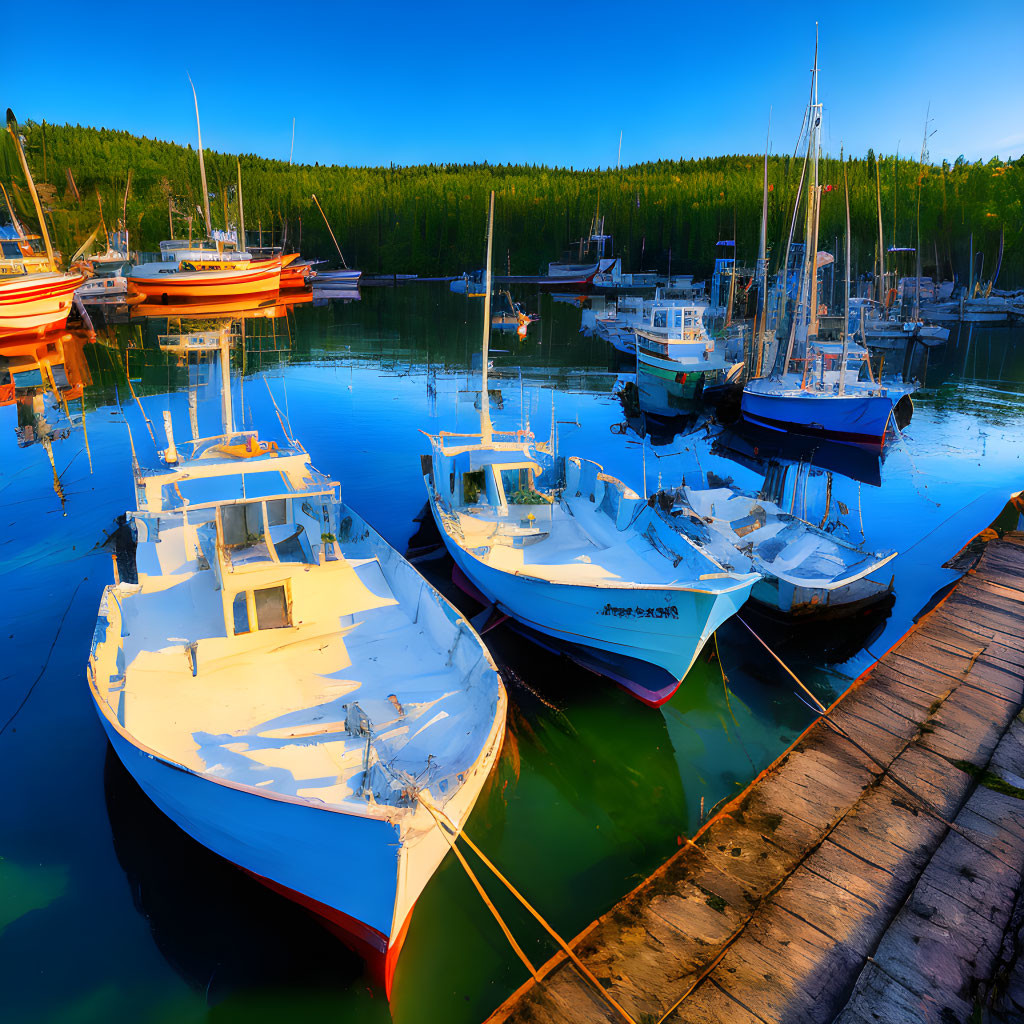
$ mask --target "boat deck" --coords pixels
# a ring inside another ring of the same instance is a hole
[[[241,636],[225,637],[221,600],[213,571],[195,572],[195,563],[164,566],[172,575],[150,580],[155,589],[122,595],[126,671],[122,680],[111,682],[106,698],[126,729],[138,743],[198,772],[284,794],[339,804],[357,797],[363,784],[370,785],[378,802],[393,802],[402,788],[389,773],[377,771],[371,779],[363,770],[381,762],[426,786],[436,781],[431,758],[443,762],[446,776],[468,769],[478,755],[492,721],[474,706],[474,691],[428,628],[425,612],[410,612],[395,599],[376,557],[326,563],[310,571],[326,574],[324,594],[331,612],[289,628],[256,630]],[[160,543],[140,546],[173,551],[173,531],[163,531]],[[153,555],[139,565],[155,568]]]
[[[720,572],[719,567],[680,540],[671,558],[654,546],[646,536],[633,530],[619,531],[611,520],[589,501],[586,508],[573,509],[579,514],[570,514],[559,506],[537,506],[538,518],[535,524],[522,526],[491,514],[460,514],[459,518],[467,546],[488,565],[499,570],[556,583],[587,586],[664,588],[691,583],[702,574]],[[523,517],[532,506],[521,506]],[[678,567],[673,565],[677,555],[681,556]]]

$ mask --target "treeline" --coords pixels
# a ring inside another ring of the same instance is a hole
[[[715,243],[735,239],[741,261],[756,260],[762,200],[762,158],[756,155],[657,161],[616,170],[586,171],[530,165],[434,165],[372,168],[296,165],[248,154],[240,156],[246,226],[252,243],[262,227],[264,243],[285,241],[313,258],[336,258],[334,246],[310,195],[317,194],[349,264],[370,273],[456,274],[483,264],[486,194],[496,190],[494,268],[532,274],[564,254],[579,255],[578,240],[589,235],[598,208],[626,269],[708,273],[716,256],[731,253]],[[869,155],[848,161],[854,274],[872,269],[878,247],[876,167],[880,181],[884,247],[915,247],[919,222],[924,272],[968,277],[973,240],[976,279],[990,280],[996,271],[1001,233],[1005,242],[999,286],[1024,284],[1024,159],[918,166],[918,160]],[[126,216],[134,248],[154,250],[162,238],[204,233],[198,159],[193,148],[110,130],[31,122],[22,126],[29,160],[57,246],[70,256],[103,218],[110,228],[120,219],[129,170],[132,178]],[[803,157],[774,156],[769,161],[769,249],[777,262],[785,246]],[[236,156],[205,150],[214,228],[236,224]],[[845,233],[843,162],[829,157],[822,162],[821,248],[832,249]],[[9,136],[0,144],[0,171],[18,215],[32,226],[36,221]],[[913,273],[913,255],[902,255],[899,270]]]

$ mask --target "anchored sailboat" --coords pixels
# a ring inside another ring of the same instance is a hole
[[[849,333],[849,257],[847,261],[847,300],[842,343],[826,342],[818,338],[818,223],[822,187],[819,182],[819,147],[822,107],[818,100],[817,41],[807,122],[809,134],[806,162],[813,169],[808,190],[803,263],[797,287],[796,306],[788,327],[788,339],[779,339],[780,360],[770,376],[755,378],[744,387],[741,404],[743,418],[769,429],[837,438],[847,442],[881,444],[890,425],[897,402],[916,388],[896,382],[888,383],[873,380],[866,350],[852,343]],[[781,302],[785,303],[788,290],[789,245],[781,271]],[[868,379],[860,380],[860,366],[865,363]]]

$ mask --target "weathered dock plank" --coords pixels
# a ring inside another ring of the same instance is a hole
[[[1010,535],[989,544],[979,564],[884,657],[778,759],[654,874],[582,934],[574,951],[636,1023],[747,1024],[964,1020],[982,1000],[997,1015],[1024,1003],[1024,900],[1020,897],[1024,852],[1024,724],[1016,717],[1024,700],[1024,536]],[[567,958],[552,960],[542,981],[528,983],[494,1012],[488,1022],[620,1022],[623,1018]],[[987,981],[997,969],[1004,982],[994,987]]]

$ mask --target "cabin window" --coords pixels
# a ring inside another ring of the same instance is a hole
[[[243,591],[234,595],[232,606],[234,627],[234,634],[238,635],[250,632],[249,615],[247,601],[247,594]]]
[[[267,513],[267,521],[270,526],[283,525],[287,522],[287,499],[274,499],[266,501]]]
[[[264,536],[262,506],[262,502],[249,502],[222,506],[221,521],[224,546],[230,548],[250,546],[262,540]]]
[[[658,310],[654,312],[653,325],[656,328],[667,328],[667,312],[664,310]]]
[[[507,504],[536,504],[545,503],[544,498],[533,488],[532,473],[528,467],[504,468],[500,472],[505,498]]]
[[[486,489],[485,471],[482,469],[463,473],[462,482],[463,504],[475,504],[479,502],[481,494],[485,495]]]
[[[289,615],[286,588],[282,585],[274,587],[254,590],[254,597],[258,630],[287,627],[291,624]]]

